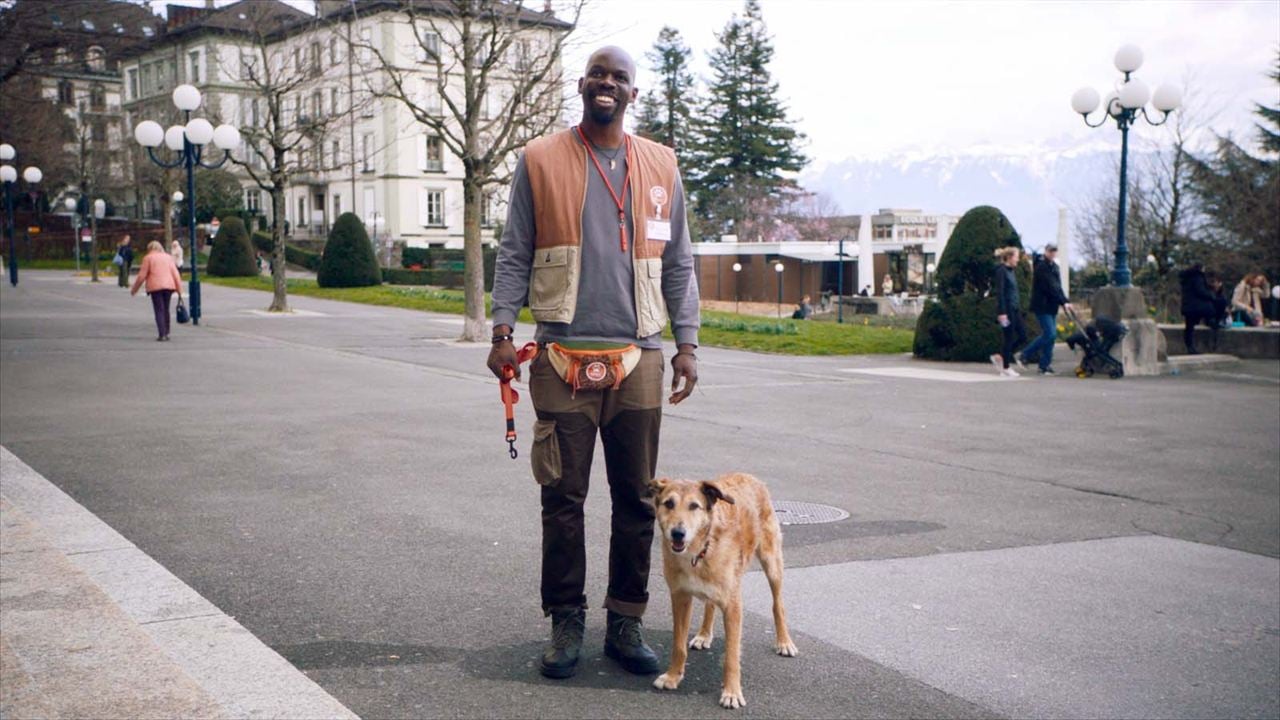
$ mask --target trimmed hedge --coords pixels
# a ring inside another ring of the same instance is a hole
[[[269,256],[273,252],[274,246],[274,242],[271,233],[268,231],[257,230],[252,233],[251,237],[254,247],[258,250]]]
[[[259,274],[255,253],[243,221],[238,217],[230,217],[221,221],[221,227],[209,258],[206,272],[210,275],[224,277],[255,276]]]
[[[1021,237],[999,209],[980,205],[966,212],[956,226],[939,261],[936,279],[939,298],[926,305],[917,322],[912,352],[917,357],[948,361],[982,361],[1001,347],[1001,332],[996,320],[996,300],[991,294],[996,261],[993,254],[997,248],[1009,246],[1022,248]],[[1030,339],[1039,333],[1034,320],[1027,323],[1032,274],[1029,263],[1022,261],[1016,270],[1024,319]]]
[[[462,287],[465,276],[465,250],[459,249],[405,247],[402,252],[401,264],[406,270],[417,264],[422,268],[416,272],[434,272],[433,279],[425,284],[449,287]],[[486,291],[492,290],[497,253],[496,248],[486,247],[482,251],[484,270],[484,286]],[[394,281],[400,284],[423,284],[419,282],[406,282]],[[384,278],[388,277],[387,270],[384,270]]]
[[[322,255],[305,250],[286,243],[285,250],[286,262],[292,264],[301,266],[314,272],[318,272],[321,266],[322,259]]]
[[[326,243],[317,278],[320,287],[363,287],[380,285],[382,280],[376,257],[363,223],[354,213],[347,212],[341,215],[334,224]]]

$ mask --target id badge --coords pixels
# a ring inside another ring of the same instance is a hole
[[[646,240],[666,242],[671,241],[671,228],[670,221],[662,220],[648,219],[646,222]]]

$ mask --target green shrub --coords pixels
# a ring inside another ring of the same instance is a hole
[[[266,255],[270,255],[273,251],[274,247],[274,242],[271,233],[268,231],[257,230],[252,233],[252,242],[255,248]]]
[[[341,214],[334,224],[325,246],[317,278],[320,287],[360,287],[381,285],[381,275],[377,260],[362,221],[353,212]]]
[[[318,272],[321,265],[322,255],[308,251],[286,243],[285,250],[286,262],[290,264],[301,266],[314,272]]]
[[[951,361],[983,361],[1000,347],[1001,335],[996,319],[996,301],[991,295],[996,262],[994,255],[996,249],[1008,246],[1022,248],[1020,236],[1002,212],[991,206],[980,206],[967,211],[957,224],[939,261],[936,278],[938,299],[927,304],[917,321],[913,347],[913,355],[924,358]],[[1024,321],[1028,319],[1032,271],[1025,258],[1015,270],[1020,290]],[[1026,323],[1029,339],[1038,331],[1034,320]]]
[[[208,261],[207,271],[209,275],[226,277],[247,276],[255,276],[259,274],[256,259],[256,255],[243,222],[239,217],[231,217],[221,221],[221,227]]]

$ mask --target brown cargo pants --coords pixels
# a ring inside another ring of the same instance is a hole
[[[644,614],[649,595],[647,591],[655,511],[644,500],[655,470],[658,452],[664,368],[662,351],[645,349],[639,362],[617,390],[578,391],[575,397],[570,386],[559,377],[542,351],[530,365],[529,389],[537,417],[531,454],[534,477],[541,486],[543,545],[541,595],[543,610],[587,608],[585,584],[586,564],[584,509],[597,433],[603,445],[612,506],[608,585],[604,607],[635,618]]]

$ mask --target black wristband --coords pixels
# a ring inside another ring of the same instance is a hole
[[[513,335],[509,334],[494,335],[492,339],[492,344],[498,344],[502,342],[508,342],[513,340]]]

